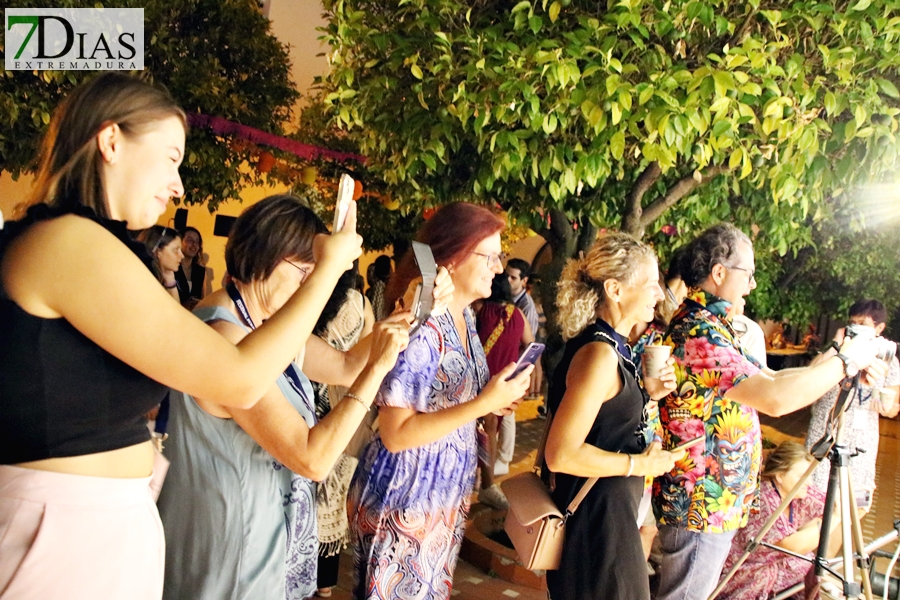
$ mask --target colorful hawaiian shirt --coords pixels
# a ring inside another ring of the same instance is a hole
[[[723,394],[760,370],[759,364],[742,350],[727,315],[731,303],[694,287],[673,318],[664,340],[665,344],[672,346],[676,372],[677,390],[659,402],[664,447],[669,448],[700,436],[705,436],[705,444],[697,444],[689,448],[685,457],[668,473],[656,478],[653,488],[653,508],[659,523],[699,532],[720,533],[737,529],[746,525],[750,508],[756,500],[761,459],[761,436],[757,412],[753,408],[727,400]]]

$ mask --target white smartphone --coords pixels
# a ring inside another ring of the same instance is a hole
[[[349,174],[343,173],[340,179],[337,195],[333,226],[332,232],[336,233],[342,230],[349,210],[350,204],[352,202],[355,185],[354,179]]]
[[[527,366],[535,364],[540,357],[545,348],[545,344],[534,342],[527,346],[517,361],[515,369],[512,374],[507,378],[507,382],[519,375]]]

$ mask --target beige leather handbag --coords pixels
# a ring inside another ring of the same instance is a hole
[[[549,414],[547,422],[532,472],[521,473],[502,482],[501,487],[507,498],[510,508],[505,521],[504,529],[512,542],[519,559],[526,568],[532,570],[554,570],[559,567],[565,536],[565,527],[568,517],[573,514],[596,482],[598,478],[591,478],[584,484],[578,494],[567,507],[565,514],[561,513],[550,496],[550,492],[537,473],[543,460],[544,449],[549,431],[552,418]]]

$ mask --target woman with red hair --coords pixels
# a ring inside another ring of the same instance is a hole
[[[437,264],[448,268],[455,290],[446,313],[431,316],[410,338],[408,346],[382,384],[375,401],[379,405],[380,431],[364,452],[350,488],[348,506],[355,561],[355,599],[449,598],[452,586],[452,576],[463,535],[477,464],[475,419],[491,412],[510,414],[529,388],[531,367],[507,382],[515,367],[512,362],[489,381],[489,371],[469,304],[490,295],[493,276],[502,273],[500,233],[504,226],[501,220],[484,208],[462,203],[440,208],[418,233],[417,240],[431,246]],[[417,273],[411,256],[407,253],[389,283],[386,300],[391,303],[409,288]]]

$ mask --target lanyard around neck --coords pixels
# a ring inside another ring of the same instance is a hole
[[[251,331],[255,330],[256,328],[245,302],[233,282],[229,282],[226,286],[226,290],[229,296],[235,305],[242,318]],[[287,376],[289,383],[296,393],[308,404],[307,394],[304,392],[302,384],[292,364],[289,364],[285,370],[283,375]]]

